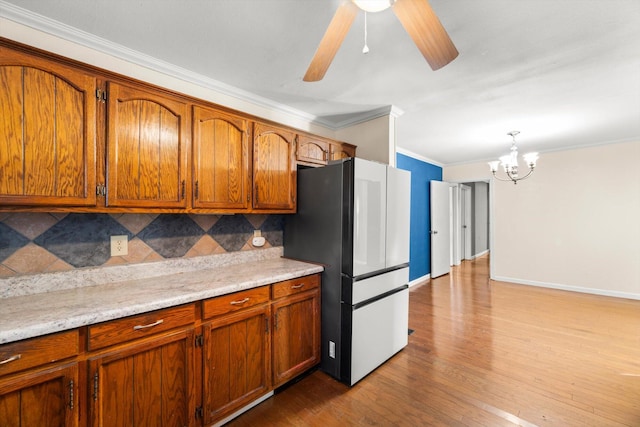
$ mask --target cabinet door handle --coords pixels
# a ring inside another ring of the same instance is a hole
[[[306,285],[303,283],[299,283],[301,284],[293,285],[290,287],[293,289],[300,289],[304,287]]]
[[[183,200],[185,199],[186,187],[186,181],[184,180],[182,180],[181,185],[181,200]]]
[[[10,357],[4,360],[0,361],[0,365],[3,365],[17,360],[21,359],[21,354],[17,354],[15,355]]]
[[[230,302],[231,305],[241,305],[249,301],[250,299],[251,298],[247,297],[241,300],[233,301]]]
[[[71,380],[69,382],[69,409],[72,410],[74,409],[74,382],[75,381]]]
[[[141,330],[153,327],[159,325],[163,323],[163,319],[160,319],[150,324],[144,325],[137,325],[133,327],[133,330]]]

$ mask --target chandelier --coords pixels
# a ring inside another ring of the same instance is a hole
[[[515,185],[519,181],[527,178],[533,173],[538,157],[538,153],[528,153],[522,156],[529,169],[526,175],[519,177],[518,174],[518,151],[515,138],[520,132],[518,131],[512,131],[506,134],[512,136],[512,143],[510,153],[499,158],[499,160],[489,162],[490,169],[493,175],[497,180],[504,181],[512,181]],[[500,164],[501,164],[508,179],[501,178],[496,174]]]

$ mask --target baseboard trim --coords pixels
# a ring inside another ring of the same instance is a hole
[[[523,285],[555,289],[574,292],[599,295],[627,299],[640,300],[640,294],[616,291],[575,286],[563,284],[536,281],[500,276],[495,276],[490,279],[493,280],[513,283]]]
[[[232,414],[221,420],[213,424],[211,427],[220,427],[249,410],[261,403],[265,400],[269,398],[274,395],[274,391],[271,391],[266,394],[260,397]]]
[[[422,283],[427,281],[430,280],[430,273],[419,278],[413,280],[408,283],[408,284],[410,288],[417,285],[422,284]]]
[[[475,259],[481,257],[486,254],[489,253],[489,249],[485,250],[477,254],[473,255],[473,259]]]

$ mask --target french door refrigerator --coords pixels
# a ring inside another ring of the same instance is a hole
[[[284,233],[284,256],[323,264],[321,304],[322,344],[321,369],[348,385],[354,384],[407,345],[408,327],[409,232],[410,204],[410,172],[354,157],[319,168],[298,170],[298,192],[297,213],[286,217]]]

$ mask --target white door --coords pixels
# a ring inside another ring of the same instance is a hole
[[[388,268],[407,263],[409,262],[410,236],[410,204],[411,182],[411,172],[391,167],[387,167],[387,226],[386,249],[386,267]]]
[[[450,220],[449,183],[440,181],[430,181],[430,216],[431,228],[430,232],[431,242],[431,279],[449,273],[450,269]]]
[[[385,269],[386,210],[386,198],[387,180],[386,165],[355,158],[354,162],[354,199],[353,273],[353,277],[379,270]]]

